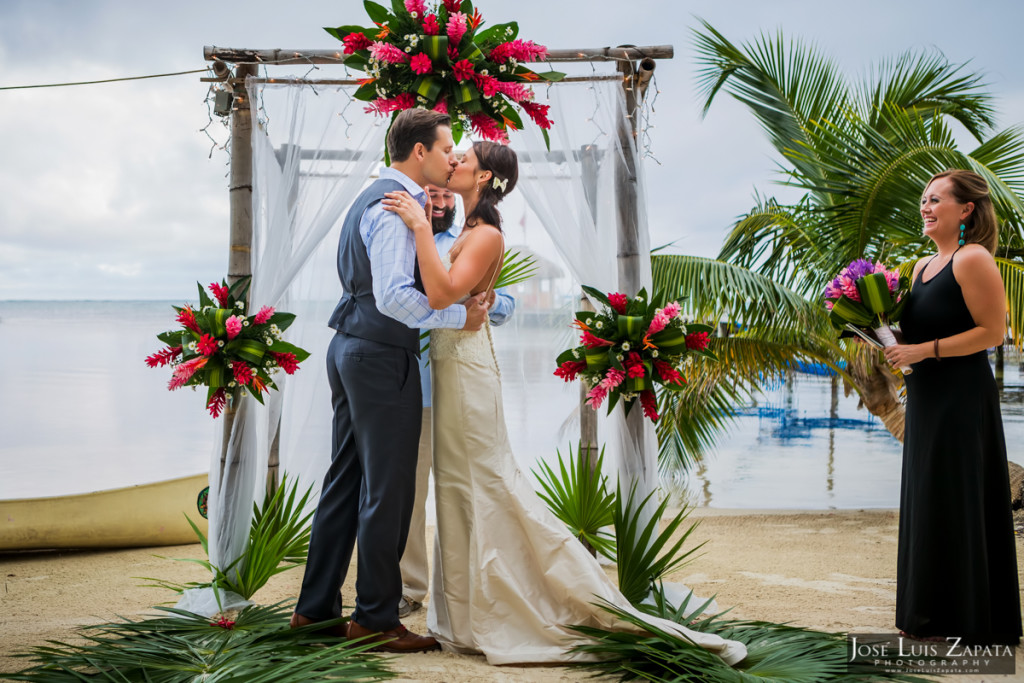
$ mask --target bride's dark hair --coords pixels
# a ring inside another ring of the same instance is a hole
[[[478,201],[472,212],[467,216],[466,225],[472,227],[482,222],[501,229],[501,215],[496,206],[504,197],[514,189],[518,178],[518,162],[516,153],[508,146],[486,141],[480,141],[473,144],[473,150],[480,169],[491,171],[493,177],[479,187]]]

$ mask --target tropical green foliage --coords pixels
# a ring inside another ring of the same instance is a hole
[[[531,254],[523,254],[518,251],[507,250],[504,254],[502,266],[493,288],[502,288],[523,282],[535,274],[538,267],[535,257]]]
[[[931,248],[921,231],[919,198],[927,180],[935,173],[950,167],[971,169],[987,179],[1002,227],[998,257],[1002,268],[1024,265],[1024,133],[1020,125],[995,132],[995,106],[981,76],[949,61],[937,51],[909,52],[879,64],[861,84],[847,84],[834,64],[813,46],[786,40],[781,32],[737,47],[705,21],[695,34],[705,113],[721,91],[729,94],[749,108],[781,157],[781,182],[804,193],[799,201],[789,204],[762,198],[735,224],[721,251],[721,259],[756,271],[817,302],[824,284],[844,266],[856,258],[889,261],[891,265],[916,259]],[[1019,277],[1006,279],[1013,322],[1024,320],[1024,284]],[[971,152],[960,149],[951,125],[960,123],[978,143]],[[1021,343],[1022,326],[1012,327],[1016,342]]]
[[[602,448],[593,470],[585,458],[575,457],[570,445],[568,465],[563,460],[561,454],[557,451],[559,470],[557,474],[545,461],[539,461],[540,472],[533,470],[543,490],[538,493],[552,511],[570,530],[578,539],[610,559],[615,558],[615,539],[604,529],[614,524],[615,495],[609,492],[606,485],[606,477],[602,475],[604,449]]]
[[[248,599],[275,575],[305,564],[310,536],[310,519],[313,513],[305,513],[311,489],[297,499],[297,483],[289,481],[286,474],[277,490],[265,499],[262,506],[254,505],[247,547],[241,556],[225,567],[216,567],[209,560],[183,559],[178,561],[194,562],[204,567],[214,575],[211,581],[180,584],[149,578],[150,585],[167,588],[179,592],[189,589],[214,586],[221,590],[228,590]],[[204,551],[208,554],[208,540],[190,518],[189,522],[199,539]]]
[[[356,641],[329,644],[315,631],[327,622],[294,629],[289,628],[290,604],[280,603],[274,605],[245,607],[232,621],[211,622],[209,618],[178,609],[158,607],[166,616],[135,621],[131,620],[81,627],[74,643],[53,642],[16,656],[30,659],[34,664],[18,673],[5,674],[5,680],[30,681],[37,683],[56,683],[90,681],[118,683],[190,683],[201,680],[228,683],[303,683],[314,680],[359,681],[387,680],[395,675],[387,668],[385,659],[367,652],[373,644]]]
[[[823,632],[764,621],[730,620],[720,615],[704,616],[708,602],[688,610],[689,597],[677,608],[666,600],[664,591],[656,591],[655,604],[638,606],[648,614],[673,621],[695,631],[712,634],[743,643],[749,655],[735,666],[730,666],[716,655],[684,638],[654,626],[642,618],[607,604],[601,606],[622,620],[642,629],[644,633],[613,631],[587,626],[573,626],[575,630],[593,639],[574,650],[598,656],[598,660],[585,666],[599,674],[615,676],[620,680],[642,680],[655,682],[734,683],[764,681],[793,683],[895,681],[924,683],[927,679],[910,675],[847,667],[847,650],[845,634]]]

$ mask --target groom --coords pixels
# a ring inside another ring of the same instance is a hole
[[[357,198],[343,222],[338,251],[338,269],[344,294],[328,324],[337,331],[328,349],[327,366],[333,409],[332,459],[313,521],[305,576],[291,625],[297,627],[341,616],[341,591],[354,547],[358,543],[355,611],[346,626],[326,629],[332,635],[382,642],[379,648],[397,653],[437,649],[436,640],[410,632],[399,623],[398,608],[402,587],[399,564],[405,545],[413,507],[422,404],[418,363],[419,328],[480,329],[486,320],[487,306],[480,296],[442,310],[431,310],[423,293],[416,264],[413,235],[398,215],[383,210],[380,203],[386,192],[404,190],[425,205],[424,184],[445,185],[456,163],[449,116],[421,109],[410,109],[395,118],[386,140],[392,164]]]

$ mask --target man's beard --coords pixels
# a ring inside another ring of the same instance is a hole
[[[451,228],[454,223],[455,211],[454,207],[450,208],[445,208],[443,216],[439,217],[432,217],[432,230],[434,235],[436,235],[446,231]]]

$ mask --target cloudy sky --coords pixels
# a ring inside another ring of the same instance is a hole
[[[177,299],[191,293],[191,281],[220,279],[227,264],[227,154],[214,148],[202,128],[210,122],[205,101],[208,87],[197,74],[133,82],[62,88],[0,91],[0,299]],[[676,57],[657,64],[652,140],[658,163],[648,162],[650,218],[653,245],[675,240],[677,251],[714,256],[732,219],[749,208],[754,191],[773,193],[775,158],[756,123],[744,109],[723,97],[702,120],[696,90],[692,30],[703,17],[737,44],[776,30],[818,44],[852,79],[864,75],[872,64],[910,49],[936,49],[986,75],[1000,112],[1000,127],[1024,123],[1024,72],[1018,43],[1024,5],[1016,0],[979,0],[969,11],[967,3],[942,0],[864,0],[855,4],[830,0],[729,0],[608,2],[604,0],[479,0],[480,10],[491,23],[518,20],[522,36],[555,48],[674,44]],[[174,3],[131,0],[0,0],[0,86],[80,81],[201,69],[203,45],[256,48],[333,48],[336,44],[320,27],[366,22],[360,0],[253,1],[233,4],[180,0]]]

